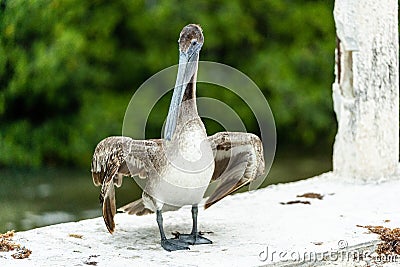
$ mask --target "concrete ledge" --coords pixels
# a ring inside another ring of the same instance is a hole
[[[120,214],[116,215],[116,234],[109,235],[101,218],[61,224],[15,233],[14,241],[33,251],[28,259],[13,259],[10,252],[0,252],[0,266],[84,266],[88,265],[107,266],[136,266],[140,265],[201,266],[228,265],[235,266],[322,266],[368,266],[382,266],[380,261],[364,257],[364,262],[357,258],[347,259],[339,255],[337,259],[329,256],[328,252],[373,252],[379,242],[378,235],[369,233],[367,229],[355,225],[380,225],[393,228],[400,227],[400,214],[399,210],[400,196],[400,178],[375,184],[359,184],[347,183],[330,173],[295,183],[275,185],[249,193],[238,194],[228,197],[208,210],[199,210],[199,227],[201,231],[213,232],[205,235],[215,243],[208,245],[192,246],[190,251],[168,252],[164,251],[159,244],[159,235],[154,214],[139,217]],[[178,211],[165,213],[164,222],[166,232],[188,232],[191,227],[190,207],[185,207]],[[313,260],[295,260],[298,256],[312,254],[325,255],[326,258],[313,265]],[[295,197],[309,192],[323,194],[323,200]],[[284,205],[280,203],[294,200],[310,201],[310,204],[299,204]],[[397,266],[400,262],[400,255],[395,263],[386,262],[384,266]]]

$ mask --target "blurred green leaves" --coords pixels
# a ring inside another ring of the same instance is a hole
[[[303,148],[321,144],[327,147],[331,144],[336,127],[332,109],[331,86],[333,79],[334,47],[335,43],[332,13],[333,1],[289,1],[281,0],[259,1],[232,0],[204,1],[151,0],[133,1],[21,0],[2,0],[0,7],[0,166],[89,165],[94,147],[103,137],[120,134],[125,109],[131,96],[141,83],[160,70],[178,62],[177,38],[181,28],[188,23],[199,23],[203,28],[206,40],[200,59],[225,63],[242,71],[255,81],[269,100],[277,125],[279,142]],[[217,98],[229,104],[244,118],[252,118],[250,110],[226,90],[217,90],[201,85],[198,93]],[[159,136],[159,130],[166,115],[155,114],[149,122],[150,136]],[[257,125],[249,120],[248,131],[257,132]],[[216,131],[217,124],[208,122],[209,132]],[[168,100],[162,103],[167,107]]]

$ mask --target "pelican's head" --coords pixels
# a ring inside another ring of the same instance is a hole
[[[204,41],[204,37],[200,26],[195,24],[189,24],[182,29],[178,42],[179,46],[179,50],[181,54],[185,54],[188,56],[195,55],[196,53],[198,54],[202,46]]]
[[[178,118],[180,107],[186,87],[196,73],[198,64],[199,54],[204,41],[204,37],[200,26],[195,24],[189,24],[182,29],[178,42],[179,46],[179,63],[178,72],[173,94],[170,105],[166,123],[164,133],[164,138],[167,140],[171,140],[175,130]]]

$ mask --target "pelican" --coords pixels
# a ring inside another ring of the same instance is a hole
[[[250,133],[234,132],[220,132],[208,137],[205,127],[197,112],[196,99],[196,87],[199,53],[202,47],[204,39],[201,27],[195,24],[189,24],[182,29],[178,42],[179,46],[179,66],[175,85],[164,130],[164,138],[160,139],[140,140],[135,140],[129,137],[119,136],[109,137],[101,141],[95,149],[91,166],[93,182],[97,186],[101,186],[100,199],[102,206],[102,213],[107,230],[112,234],[115,228],[114,218],[116,211],[114,186],[120,187],[124,176],[137,176],[144,182],[142,198],[124,206],[121,210],[130,214],[142,215],[150,213],[156,213],[156,218],[161,238],[161,245],[166,251],[184,250],[189,249],[189,245],[209,244],[213,242],[202,236],[197,227],[198,204],[203,200],[207,188],[211,182],[216,182],[217,186],[204,205],[205,209],[264,174],[265,167],[262,143],[258,136]],[[164,233],[162,212],[176,210],[185,205],[192,205],[191,213],[193,222],[192,231],[188,234],[178,234],[173,238],[168,239]]]

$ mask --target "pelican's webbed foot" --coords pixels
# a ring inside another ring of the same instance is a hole
[[[157,216],[157,221],[159,228],[161,239],[161,246],[167,251],[185,250],[189,250],[188,244],[177,239],[167,239],[164,232],[163,225],[163,221],[162,214],[161,210],[157,210],[156,214]]]
[[[202,234],[197,231],[197,221],[198,209],[197,205],[193,205],[191,210],[192,214],[193,226],[192,230],[190,234],[181,234],[178,232],[173,233],[174,236],[175,234],[175,239],[186,243],[191,245],[208,244],[212,244],[212,241],[202,236]]]
[[[175,240],[179,240],[180,241],[191,245],[210,244],[212,244],[212,241],[202,236],[199,232],[190,234],[181,234],[178,232],[173,234],[175,235]]]
[[[161,246],[166,250],[170,252],[170,251],[183,250],[188,250],[190,249],[186,243],[180,240],[176,239],[165,239],[161,240]]]

